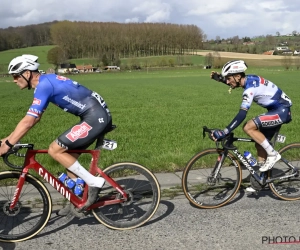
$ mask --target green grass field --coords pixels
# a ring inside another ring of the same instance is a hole
[[[174,171],[182,169],[190,158],[197,152],[209,147],[214,147],[214,143],[207,138],[202,139],[202,127],[205,125],[212,128],[223,128],[229,124],[238,111],[242,98],[242,89],[236,89],[229,95],[227,86],[209,79],[210,71],[201,69],[175,69],[144,72],[121,72],[117,74],[84,74],[74,75],[73,79],[101,94],[108,104],[113,116],[113,123],[117,125],[117,129],[106,136],[118,142],[118,148],[113,151],[103,151],[99,166],[103,168],[115,162],[126,161],[134,161],[146,166],[154,172]],[[33,91],[21,90],[13,83],[11,78],[0,78],[1,90],[0,95],[2,103],[2,114],[0,118],[1,129],[0,138],[7,136],[15,127],[18,122],[25,114],[32,101]],[[50,104],[41,121],[23,138],[22,142],[34,143],[36,148],[46,148],[61,133],[78,121],[78,118],[71,115]],[[287,136],[286,143],[300,141],[299,130],[300,125],[298,95],[299,84],[297,71],[283,71],[268,69],[253,70],[249,69],[247,73],[259,74],[275,83],[285,91],[293,101],[293,121],[288,125],[283,126],[281,133]],[[55,173],[64,169],[46,155],[38,157],[46,168]],[[254,103],[246,116],[249,119],[266,111]],[[254,153],[254,145],[240,143],[240,150],[248,149]],[[236,135],[244,136],[241,126],[235,130]],[[87,168],[89,161],[88,157],[83,157],[82,161]],[[8,169],[0,161],[0,168]]]

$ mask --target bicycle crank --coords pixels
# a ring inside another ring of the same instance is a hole
[[[267,185],[263,184],[263,185],[258,182],[252,175],[250,178],[251,187],[257,191],[260,191]],[[263,178],[263,183],[267,183],[266,182],[267,175],[263,173],[262,174],[261,172],[260,177]]]

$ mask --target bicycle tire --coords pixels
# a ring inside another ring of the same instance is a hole
[[[121,204],[110,205],[93,209],[92,212],[95,217],[99,222],[112,229],[123,230],[132,229],[140,226],[144,224],[152,218],[159,206],[161,194],[160,190],[160,186],[154,174],[142,165],[130,162],[123,162],[114,164],[104,169],[104,172],[111,177],[122,186],[127,193],[129,193],[129,201]],[[117,192],[107,181],[101,191],[100,195],[103,199],[111,193],[117,194]]]
[[[15,188],[20,176],[21,172],[17,171],[6,171],[0,173],[0,241],[5,242],[17,242],[27,240],[35,236],[45,227],[51,216],[52,202],[50,194],[46,187],[37,179],[28,173],[25,178],[25,182],[18,201],[14,211],[15,214],[9,214],[8,210],[9,204],[13,198]]]
[[[223,163],[216,179],[211,178],[213,169],[221,155],[224,151],[222,149],[207,149],[198,153],[190,159],[183,171],[182,180],[182,185],[183,191],[187,199],[194,205],[199,208],[211,209],[223,206],[232,200],[238,191],[242,180],[242,174],[240,164],[232,154],[228,152],[228,154]]]
[[[281,180],[277,180],[269,184],[271,191],[279,198],[283,200],[291,201],[300,199],[300,180],[299,175],[298,177],[294,177],[287,179]],[[281,154],[281,157],[287,159],[294,166],[300,170],[300,143],[291,143],[277,151]],[[285,175],[291,174],[291,169],[280,159],[269,172],[269,178],[281,177]]]

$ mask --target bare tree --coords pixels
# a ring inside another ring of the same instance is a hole
[[[219,52],[215,51],[214,51],[212,55],[213,59],[213,67],[216,68],[221,68],[222,64],[222,60]]]
[[[65,53],[62,48],[58,47],[54,47],[48,51],[47,58],[47,62],[54,65],[55,66],[55,70],[57,70],[60,64],[65,63],[67,59],[67,55],[66,57]]]
[[[212,66],[213,64],[213,57],[212,53],[207,53],[209,54],[206,54],[204,61],[205,65],[208,66]]]
[[[270,35],[266,35],[265,42],[266,45],[272,47],[270,46],[274,47],[276,43],[276,41],[274,37],[275,36]]]
[[[293,60],[291,55],[284,55],[282,59],[281,58],[281,62],[285,69],[287,70],[291,67],[292,63],[292,59]]]
[[[300,57],[298,54],[294,59],[294,63],[296,67],[297,70],[299,70],[300,66]]]

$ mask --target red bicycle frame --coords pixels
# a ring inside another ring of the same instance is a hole
[[[15,190],[13,198],[10,205],[10,209],[14,208],[18,200],[25,181],[26,176],[30,169],[34,171],[55,189],[63,196],[72,203],[75,207],[80,208],[84,206],[87,200],[88,192],[88,185],[85,186],[82,198],[77,196],[67,187],[55,177],[40,164],[35,158],[36,154],[47,154],[49,150],[38,150],[28,149],[25,158],[24,165],[25,167],[23,168]],[[116,199],[116,194],[112,195],[109,198],[108,196],[101,198],[95,203],[86,209],[88,210],[103,206],[115,204],[125,202],[128,198],[128,194],[124,191],[122,187],[110,177],[103,172],[97,165],[100,155],[100,150],[68,150],[67,153],[88,153],[92,155],[92,158],[90,166],[89,172],[94,175],[98,174],[101,176],[122,195],[121,198]]]

